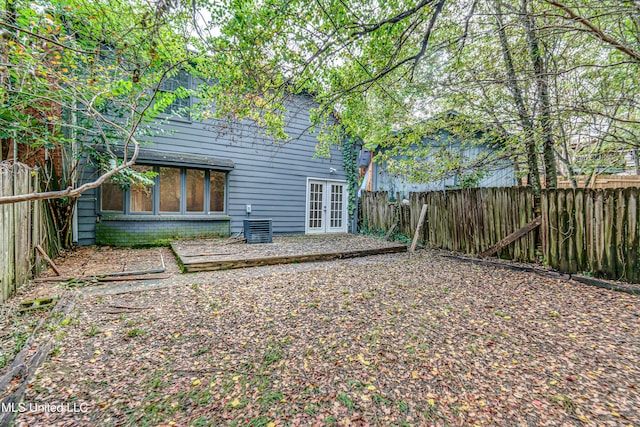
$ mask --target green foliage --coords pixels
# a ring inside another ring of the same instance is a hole
[[[521,2],[503,1],[505,31],[517,81],[525,102],[523,113],[516,107],[503,60],[494,2],[453,1],[444,3],[411,1],[378,3],[334,0],[320,2],[272,0],[236,0],[222,6],[207,4],[215,25],[224,20],[220,36],[205,40],[208,47],[226,48],[222,59],[245,70],[253,70],[250,81],[241,81],[232,67],[222,73],[221,86],[214,89],[219,97],[233,92],[229,86],[243,83],[246,92],[263,87],[261,100],[276,98],[286,90],[313,93],[320,104],[311,121],[320,129],[319,154],[326,155],[328,144],[341,144],[342,138],[321,128],[335,111],[346,134],[362,139],[368,148],[381,149],[395,162],[391,167],[414,182],[426,182],[457,174],[463,186],[471,186],[488,167],[508,161],[517,163],[519,175],[527,175],[526,140],[541,152],[549,130],[541,119],[541,100],[523,17],[530,17],[544,64],[550,98],[552,145],[567,168],[586,169],[576,164],[575,150],[587,148],[592,159],[611,149],[637,145],[640,135],[637,97],[639,86],[637,33],[640,11],[630,2],[578,0],[568,5],[594,26],[590,29],[568,15],[567,10],[547,2],[530,2],[528,11],[520,12]],[[418,140],[433,133],[435,124],[426,119],[448,109],[458,111],[465,119],[447,128],[463,142],[478,138],[472,135],[478,128],[493,134],[490,143],[501,140],[500,149],[474,159],[444,147],[416,148]],[[612,36],[613,44],[593,35],[599,29]],[[523,126],[525,119],[533,123],[530,130]],[[604,7],[609,13],[596,13]]]
[[[79,144],[62,176],[63,187],[77,187],[77,159],[94,150],[115,161],[114,145],[126,145],[130,151],[155,131],[150,124],[161,115],[172,111],[174,101],[187,98],[200,100],[188,113],[196,120],[219,119],[254,122],[258,130],[277,142],[289,140],[283,128],[290,95],[308,93],[320,104],[311,114],[311,128],[318,137],[317,156],[327,156],[331,145],[345,144],[344,134],[361,139],[368,148],[377,149],[392,171],[416,183],[457,175],[461,186],[472,186],[493,165],[513,160],[522,176],[528,173],[527,141],[537,154],[549,143],[569,172],[599,171],[620,150],[636,147],[640,138],[639,94],[640,86],[638,30],[640,12],[634,2],[576,0],[569,3],[527,2],[528,9],[521,11],[521,2],[502,0],[504,25],[497,25],[496,2],[461,0],[447,2],[393,1],[388,2],[280,0],[176,1],[172,2],[57,0],[41,3],[29,0],[13,0],[0,14],[5,62],[0,71],[0,139],[15,139],[35,147],[68,147],[73,140]],[[531,33],[539,42],[534,58],[542,54],[550,99],[550,127],[542,120],[541,97],[531,52]],[[198,87],[158,92],[161,83],[181,70],[191,73]],[[502,53],[511,54],[515,76],[525,104],[522,112],[516,105]],[[446,128],[450,140],[437,138],[437,145],[420,143]],[[484,144],[498,147],[481,156],[467,155]],[[442,111],[458,110],[460,116],[427,120]],[[498,29],[503,28],[508,44],[503,50]],[[115,180],[141,179],[124,172]],[[534,26],[527,34],[524,17]],[[102,169],[110,173],[125,163]],[[50,191],[54,180],[46,180]]]
[[[342,140],[343,167],[348,187],[349,194],[348,207],[348,215],[353,215],[356,205],[356,201],[359,184],[359,177],[356,162],[357,156],[358,154],[356,149],[355,138],[347,136]]]

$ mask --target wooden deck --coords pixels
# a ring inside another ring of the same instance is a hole
[[[324,261],[373,255],[406,252],[407,246],[362,236],[341,234],[339,235],[307,236],[300,235],[274,237],[274,242],[270,244],[256,244],[236,243],[230,240],[202,240],[180,241],[172,243],[172,249],[178,257],[184,272],[210,271],[271,265],[278,264]]]

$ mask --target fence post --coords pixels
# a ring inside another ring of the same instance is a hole
[[[419,239],[420,235],[427,211],[427,205],[423,203],[421,210],[421,212],[419,218],[418,223],[414,236],[410,251],[413,253],[415,250],[415,248]]]

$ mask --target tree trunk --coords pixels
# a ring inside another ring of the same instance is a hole
[[[535,24],[533,16],[528,13],[528,9],[527,0],[521,0],[521,7],[526,35],[529,46],[529,51],[535,74],[538,100],[540,104],[540,124],[542,132],[543,146],[543,158],[545,169],[545,178],[546,188],[557,188],[557,171],[554,147],[554,141],[550,101],[548,81],[542,51],[537,37]]]
[[[504,62],[507,73],[507,85],[511,91],[521,125],[524,131],[524,135],[527,155],[527,165],[529,170],[528,179],[528,183],[532,188],[536,196],[540,195],[541,189],[536,146],[534,136],[533,124],[525,105],[521,90],[519,86],[514,66],[508,41],[502,19],[502,15],[501,0],[494,0],[494,6],[496,10],[496,18],[501,49]]]

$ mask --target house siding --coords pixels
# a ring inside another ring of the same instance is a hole
[[[406,181],[401,177],[390,175],[383,165],[374,164],[373,191],[388,191],[390,196],[395,197],[395,193],[400,193],[401,197],[406,198],[410,192],[418,192],[443,191],[452,188],[457,188],[458,183],[455,177],[450,177],[446,179],[424,184],[411,183]],[[509,187],[517,185],[513,166],[509,165],[488,169],[485,177],[478,181],[477,187]]]
[[[385,164],[379,164],[374,162],[373,169],[372,185],[373,191],[388,191],[391,197],[395,197],[395,193],[400,193],[401,197],[406,198],[412,192],[442,191],[451,188],[458,188],[460,184],[457,176],[451,176],[445,179],[435,181],[427,183],[412,183],[407,181],[402,177],[393,175],[389,173]],[[516,179],[514,167],[510,161],[502,161],[488,168],[487,168],[485,176],[477,182],[477,187],[508,187],[516,185]],[[484,151],[492,151],[489,147],[482,146],[463,148],[463,153],[466,158],[475,158]],[[451,149],[459,149],[460,144],[454,144]]]
[[[309,110],[316,105],[308,96],[293,96],[287,106],[285,130],[291,139],[288,143],[274,143],[254,126],[247,123],[232,123],[221,121],[205,123],[180,120],[168,120],[158,125],[162,130],[161,135],[150,138],[152,145],[143,147],[148,150],[230,160],[236,165],[228,174],[226,215],[228,219],[228,233],[234,234],[242,230],[243,220],[247,218],[246,204],[253,206],[250,218],[272,218],[274,234],[305,233],[306,178],[311,177],[324,179],[345,180],[341,150],[332,146],[330,158],[315,158],[317,141],[316,136],[310,133]],[[81,195],[78,204],[78,245],[88,245],[96,243],[96,220],[99,214],[97,200],[98,190],[93,190]],[[156,229],[158,233],[168,227],[180,228],[180,224],[173,224],[169,221],[148,220],[154,224],[144,224],[148,229]],[[133,223],[118,221],[124,232],[131,234]],[[106,226],[98,225],[99,243],[107,241],[100,239],[109,234],[104,232]],[[188,218],[178,219],[188,229]],[[90,179],[92,171],[86,170],[85,179]],[[222,234],[214,226],[215,234]]]

